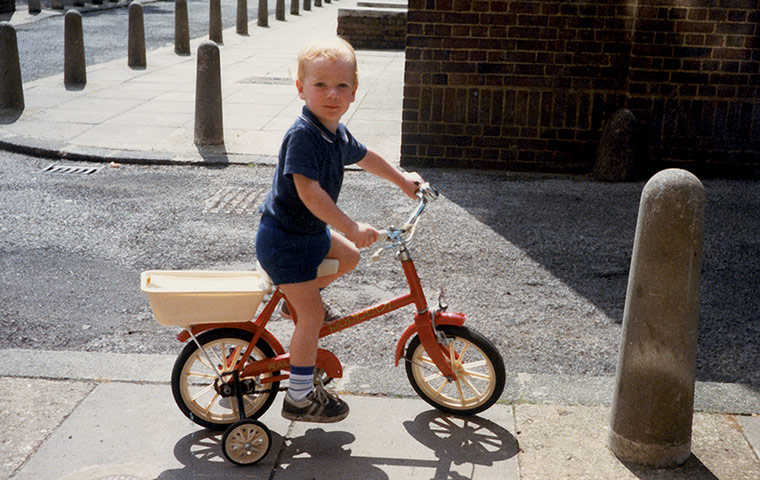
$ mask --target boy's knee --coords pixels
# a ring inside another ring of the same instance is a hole
[[[360,252],[358,248],[354,247],[351,250],[347,252],[344,265],[344,269],[346,272],[351,271],[357,266],[360,260]]]

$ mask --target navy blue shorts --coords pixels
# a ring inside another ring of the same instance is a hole
[[[324,260],[330,249],[331,239],[329,228],[325,228],[325,232],[318,234],[299,234],[286,230],[275,220],[266,216],[262,216],[257,233],[255,245],[257,258],[260,264],[275,285],[306,282],[316,279],[319,265]]]

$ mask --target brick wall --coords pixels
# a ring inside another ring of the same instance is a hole
[[[338,21],[337,34],[347,40],[357,49],[405,49],[407,24],[406,17],[406,10],[382,8],[340,8],[338,14]]]
[[[758,100],[760,53],[760,0],[643,0],[575,1],[409,0],[401,163],[406,166],[441,166],[575,172],[591,171],[603,122],[620,107],[630,108],[641,122],[646,144],[644,168],[653,170],[671,165],[687,166],[693,170],[751,170],[760,168],[760,104]]]

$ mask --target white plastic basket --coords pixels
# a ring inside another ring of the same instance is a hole
[[[159,324],[169,326],[186,326],[207,323],[228,323],[249,321],[253,318],[265,294],[271,291],[272,285],[264,273],[255,271],[211,271],[189,270],[154,270],[141,273],[141,290],[147,294],[155,317]]]

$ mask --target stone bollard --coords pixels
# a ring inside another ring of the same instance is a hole
[[[51,9],[59,10],[63,10],[64,8],[64,1],[62,0],[51,0]]]
[[[240,35],[248,35],[248,11],[247,0],[238,0],[237,5],[237,19],[236,32]]]
[[[667,169],[653,176],[645,186],[641,197],[623,319],[623,329],[617,369],[608,446],[621,461],[653,468],[671,468],[683,464],[690,455],[695,379],[705,195],[702,183],[691,173],[678,169]]]
[[[10,22],[0,22],[0,117],[17,119],[25,107],[19,56],[17,36],[15,28]]]
[[[276,20],[281,21],[285,21],[285,0],[276,0],[276,9],[275,16]]]
[[[290,9],[291,16],[292,15],[299,15],[299,0],[291,0]]]
[[[67,88],[83,88],[86,84],[86,68],[81,14],[75,10],[69,10],[64,16],[64,83]]]
[[[303,10],[306,11],[311,11],[311,0],[303,0]]]
[[[258,0],[258,18],[257,25],[261,27],[268,27],[268,0]]]
[[[82,7],[85,5],[84,0],[73,0],[73,6],[78,7]]]
[[[314,0],[314,6],[317,7],[322,7],[322,0]]]
[[[190,55],[189,32],[189,24],[187,0],[175,0],[175,53],[178,55]]]
[[[220,0],[210,0],[209,5],[210,5],[209,14],[209,40],[221,45],[223,42],[221,9]]]
[[[33,14],[37,14],[41,13],[41,0],[29,0],[28,3],[28,13]]]
[[[15,0],[0,0],[0,14],[5,13],[13,13],[16,11]]]
[[[594,179],[602,181],[616,182],[621,181],[631,181],[635,179],[637,167],[636,163],[638,150],[638,123],[633,113],[627,109],[620,109],[613,114],[604,127],[596,154],[595,162],[593,170]]]
[[[144,28],[144,18],[142,5],[138,2],[132,2],[129,7],[128,50],[128,66],[134,68],[146,68],[146,48]]]
[[[223,133],[223,125],[221,79],[220,55],[218,45],[211,41],[203,41],[198,49],[197,58],[196,93],[195,104],[195,138],[194,143],[198,145],[224,144]]]

